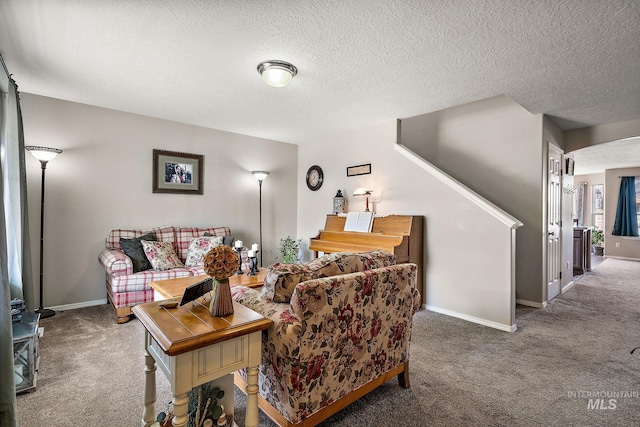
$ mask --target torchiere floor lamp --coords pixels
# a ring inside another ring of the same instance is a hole
[[[35,146],[26,146],[25,149],[29,151],[34,157],[40,161],[42,173],[41,188],[41,200],[40,223],[40,281],[39,285],[40,297],[39,309],[35,311],[40,314],[40,318],[47,318],[55,315],[55,311],[44,308],[43,299],[43,261],[44,255],[43,251],[44,243],[44,214],[45,192],[45,173],[47,162],[53,159],[59,154],[62,153],[62,150],[54,148]]]
[[[267,171],[261,171],[255,170],[251,172],[254,176],[259,182],[259,206],[260,228],[260,240],[259,244],[260,254],[260,266],[263,267],[263,251],[264,253],[262,238],[262,195],[261,197],[262,191],[262,183],[265,178],[271,173]]]

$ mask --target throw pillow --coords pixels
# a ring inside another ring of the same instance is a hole
[[[268,300],[279,303],[288,303],[297,284],[302,282],[310,278],[311,273],[306,264],[292,264],[276,263],[268,267],[262,290],[263,297]]]
[[[152,267],[146,256],[141,242],[142,240],[151,241],[157,241],[156,237],[154,233],[149,233],[136,238],[120,238],[120,245],[124,253],[132,260],[133,266],[133,273],[135,273],[151,269]]]
[[[396,256],[381,249],[363,253],[337,252],[324,255],[305,264],[283,264],[277,263],[268,267],[262,291],[263,298],[276,302],[289,302],[297,284],[308,280],[345,274],[378,268],[396,264]]]
[[[223,236],[213,236],[209,237],[197,237],[191,240],[188,250],[188,254],[186,259],[185,266],[190,267],[202,266],[204,263],[204,256],[213,248],[223,245]]]
[[[141,242],[145,253],[154,270],[159,271],[169,270],[175,268],[183,268],[184,266],[178,257],[171,243],[169,242],[162,242],[141,240]]]
[[[227,246],[234,247],[234,237],[232,236],[222,236],[223,240],[223,242],[222,244]],[[203,235],[203,236],[208,237],[213,237],[212,233],[206,232]]]

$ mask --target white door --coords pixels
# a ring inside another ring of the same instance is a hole
[[[547,244],[547,274],[548,280],[547,301],[549,301],[558,295],[561,289],[561,258],[562,254],[561,249],[561,204],[562,190],[561,181],[563,152],[552,144],[548,144],[549,150],[548,169],[547,173],[548,177],[547,226],[548,237]]]

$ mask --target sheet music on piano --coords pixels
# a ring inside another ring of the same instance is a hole
[[[370,233],[372,228],[373,223],[374,213],[372,212],[348,212],[345,222],[344,231],[350,231],[363,232]]]

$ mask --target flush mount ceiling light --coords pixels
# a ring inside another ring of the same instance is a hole
[[[283,87],[288,85],[297,73],[297,68],[293,65],[287,62],[275,60],[268,60],[260,63],[257,68],[258,71],[261,75],[264,82],[270,86],[275,87]]]

